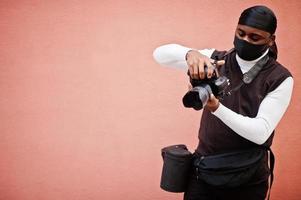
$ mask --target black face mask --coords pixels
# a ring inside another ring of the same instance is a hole
[[[234,47],[239,57],[247,61],[254,60],[260,57],[269,47],[267,44],[257,45],[252,44],[244,40],[239,39],[236,35],[235,37],[234,42]]]

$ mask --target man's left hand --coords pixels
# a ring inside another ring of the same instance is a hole
[[[205,107],[210,111],[213,112],[219,107],[219,99],[217,98],[212,94],[211,93],[210,98],[207,103]]]

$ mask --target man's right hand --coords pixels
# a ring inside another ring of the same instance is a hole
[[[199,51],[195,50],[190,50],[186,55],[186,61],[188,66],[189,72],[190,75],[192,79],[204,79],[207,75],[207,78],[211,78],[215,68],[212,63],[214,62],[214,60],[200,53]],[[223,60],[221,60],[216,62],[217,67],[222,65],[226,62]],[[206,76],[204,68],[205,64],[208,67],[207,74]]]

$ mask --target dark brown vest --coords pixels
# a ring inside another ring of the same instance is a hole
[[[270,58],[268,62],[259,73],[255,79],[249,84],[245,84],[238,90],[232,93],[232,95],[226,97],[220,101],[223,105],[235,112],[245,116],[252,117],[250,118],[256,117],[260,104],[265,96],[270,92],[277,88],[285,79],[291,76],[290,72],[284,67],[272,58]],[[226,152],[236,150],[252,148],[258,145],[244,138],[237,134],[226,125],[219,119],[206,109],[204,109],[203,112],[199,132],[199,143],[196,152],[202,155],[206,155]],[[225,51],[215,51],[211,57],[215,59],[225,59],[226,63],[222,68],[220,73],[230,79],[231,86],[234,87],[241,83],[243,75],[237,62],[235,56],[235,51],[231,52],[223,58],[226,53]],[[273,133],[264,145],[269,147],[272,143],[274,133]]]

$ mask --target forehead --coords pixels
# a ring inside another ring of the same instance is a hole
[[[268,32],[255,28],[254,28],[250,26],[238,24],[236,30],[241,30],[245,32],[247,34],[255,34],[265,37],[269,37],[271,34]]]

